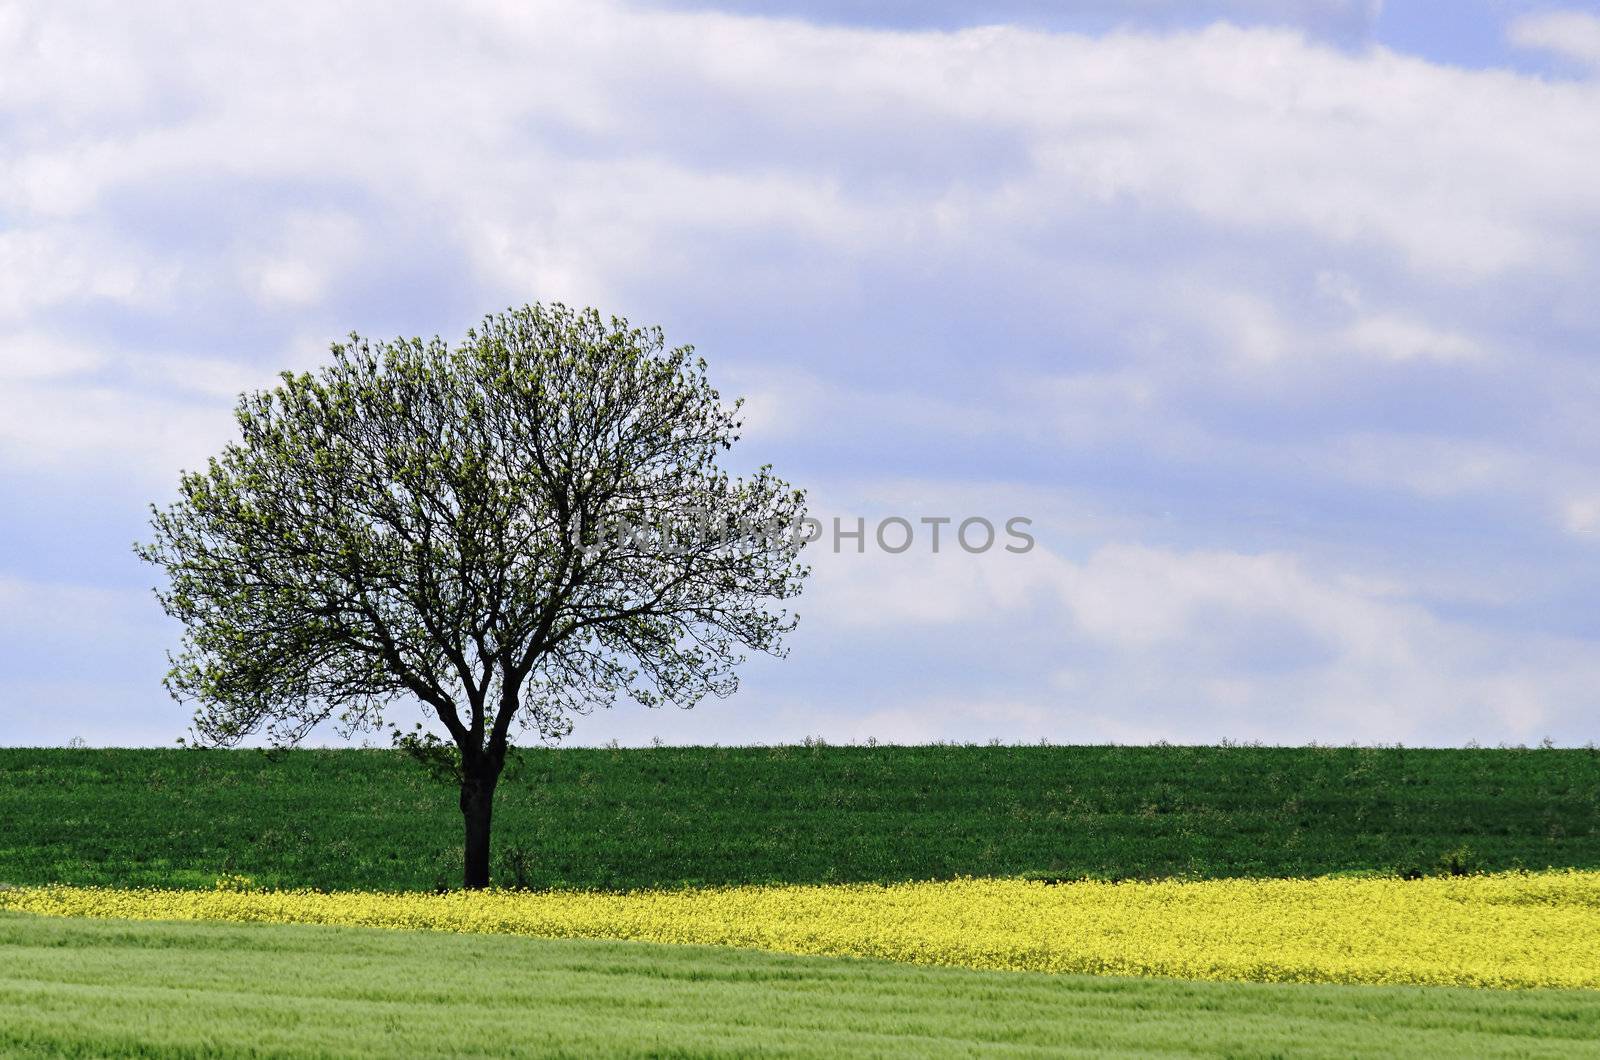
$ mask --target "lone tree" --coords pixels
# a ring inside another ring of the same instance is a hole
[[[762,468],[749,478],[731,478],[716,462],[738,437],[737,405],[724,408],[691,347],[667,348],[661,332],[557,305],[533,305],[489,317],[453,348],[437,338],[371,342],[353,334],[316,375],[284,373],[278,386],[241,397],[236,414],[241,436],[199,472],[183,474],[177,503],[152,510],[153,540],[135,551],[165,569],[170,583],[157,597],[187,628],[165,683],[177,700],[194,703],[196,741],[225,747],[257,732],[286,747],[330,719],[346,732],[380,730],[393,703],[414,698],[440,721],[450,740],[395,730],[396,742],[449,767],[459,780],[465,834],[464,885],[488,885],[492,800],[516,731],[554,740],[571,731],[573,717],[626,696],[646,706],[690,706],[706,695],[731,694],[746,649],[781,655],[780,640],[796,621],[780,604],[798,593],[807,570],[798,560],[805,497]]]

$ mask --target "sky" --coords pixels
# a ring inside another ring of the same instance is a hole
[[[178,631],[153,599],[159,574],[133,557],[153,504],[233,436],[233,400],[285,370],[313,370],[341,335],[458,337],[483,314],[537,299],[600,307],[698,348],[723,394],[748,399],[737,467],[772,463],[825,520],[1028,517],[1037,547],[1025,551],[820,547],[788,659],[753,659],[737,695],[683,712],[622,706],[578,721],[575,743],[967,742],[1585,744],[1600,726],[1600,6],[1468,0],[1439,4],[1345,0],[660,3],[109,5],[0,2],[0,745],[171,745],[191,714],[160,686]],[[421,712],[402,702],[391,717],[408,728]]]

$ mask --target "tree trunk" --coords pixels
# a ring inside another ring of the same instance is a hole
[[[499,771],[485,764],[463,774],[460,804],[464,819],[465,831],[464,862],[464,887],[468,889],[486,888],[490,882],[490,845],[492,804]]]

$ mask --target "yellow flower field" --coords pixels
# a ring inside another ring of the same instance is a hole
[[[238,890],[186,891],[45,887],[0,891],[0,908],[59,916],[306,923],[718,945],[978,968],[1227,980],[1600,988],[1600,872],[1565,871],[1423,879],[1349,878],[1062,884],[980,879],[889,885],[787,886],[611,893],[570,892],[338,893]]]

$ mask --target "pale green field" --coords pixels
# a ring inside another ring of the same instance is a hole
[[[940,969],[707,948],[300,926],[74,920],[0,913],[0,1055],[193,1057],[462,1055],[473,1056],[963,1055],[1314,1056],[1600,1056],[1600,992],[1199,983]]]

